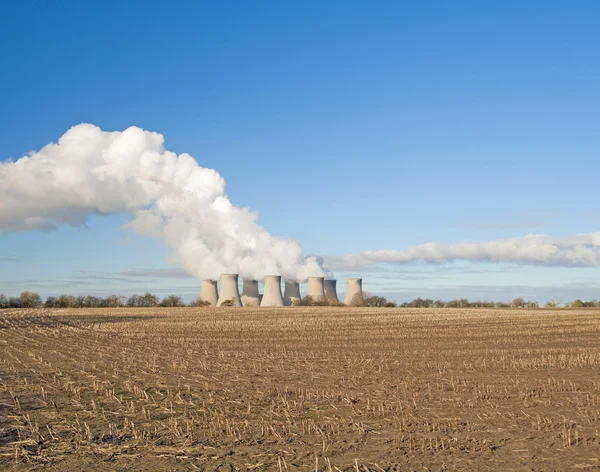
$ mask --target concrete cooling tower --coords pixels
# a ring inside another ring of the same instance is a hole
[[[267,275],[264,279],[264,289],[263,296],[262,300],[260,304],[261,307],[274,307],[283,306],[283,299],[281,289],[281,276],[277,275]]]
[[[358,293],[362,299],[362,278],[348,278],[347,281],[346,292],[344,300],[344,304],[351,305],[354,298]]]
[[[216,306],[219,298],[217,284],[216,280],[207,279],[202,281],[202,283],[200,295],[200,299],[209,302],[211,306]]]
[[[319,300],[323,299],[324,295],[324,277],[308,277],[307,296],[311,296],[315,300]]]
[[[285,288],[284,292],[283,301],[284,306],[288,306],[299,305],[301,298],[299,283],[295,281],[289,280],[285,280]]]
[[[339,301],[336,288],[337,284],[337,280],[326,280],[328,279],[324,280],[324,296],[328,299],[332,301],[339,302]]]
[[[233,306],[242,306],[241,300],[238,287],[238,274],[221,274],[221,289],[219,298],[216,306],[222,306],[226,302],[230,300],[233,302]]]
[[[258,280],[252,279],[243,279],[243,288],[242,292],[241,299],[243,306],[260,306],[260,296],[259,291]]]

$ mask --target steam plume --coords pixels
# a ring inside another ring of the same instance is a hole
[[[418,262],[433,263],[441,263],[461,260],[473,262],[515,263],[525,265],[538,265],[572,267],[588,267],[600,265],[600,232],[558,237],[530,234],[524,237],[486,241],[465,242],[456,244],[443,244],[429,243],[402,250],[389,250],[371,251],[332,257],[324,257],[326,267],[335,270],[357,268],[385,263],[394,264],[409,264]]]
[[[59,140],[14,162],[0,163],[0,232],[15,231],[49,231],[61,224],[82,225],[90,215],[122,213],[131,216],[128,226],[139,234],[160,237],[172,248],[180,265],[191,274],[199,278],[215,278],[224,272],[233,272],[249,278],[260,278],[266,274],[281,274],[287,278],[298,280],[323,273],[318,260],[313,257],[305,258],[299,245],[291,240],[272,236],[256,222],[257,216],[247,209],[233,205],[225,192],[225,180],[216,170],[201,167],[188,153],[179,155],[164,149],[162,135],[132,126],[122,132],[106,132],[91,124],[81,124],[71,128]]]

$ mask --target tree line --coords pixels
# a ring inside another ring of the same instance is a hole
[[[578,299],[564,303],[557,299],[551,300],[541,305],[536,301],[528,301],[521,297],[518,297],[509,302],[479,301],[471,301],[465,298],[448,300],[415,298],[411,301],[398,304],[388,301],[385,297],[369,295],[364,297],[363,306],[378,307],[428,308],[522,308],[533,309],[542,307],[545,308],[600,308],[600,301],[596,300],[584,301]]]
[[[0,309],[7,308],[33,308],[37,307],[54,308],[103,308],[126,307],[190,307],[208,306],[209,303],[199,298],[187,305],[179,295],[169,295],[161,299],[157,296],[149,292],[142,295],[135,294],[128,297],[117,295],[111,295],[106,297],[86,296],[76,296],[64,294],[57,297],[49,296],[44,301],[38,293],[24,290],[18,297],[10,297],[0,294]],[[388,300],[384,297],[364,292],[362,296],[355,297],[349,306],[378,307],[430,308],[540,308],[540,304],[535,301],[530,301],[518,297],[509,302],[479,301],[470,301],[466,298],[454,299],[446,301],[419,297],[408,302],[398,303]],[[578,299],[564,303],[556,299],[544,303],[543,308],[600,308],[600,301],[596,300],[585,301]],[[301,300],[299,304],[303,306],[344,306],[339,301],[325,298],[317,301],[308,295]]]
[[[17,297],[10,297],[0,294],[0,308],[33,308],[37,307],[54,308],[101,308],[124,307],[173,307],[196,306],[206,306],[208,303],[200,299],[195,300],[189,304],[184,303],[181,297],[176,295],[169,295],[161,299],[157,296],[151,293],[147,293],[140,295],[135,294],[128,297],[117,295],[112,295],[105,297],[99,297],[90,295],[84,296],[76,296],[64,294],[57,297],[50,296],[43,300],[39,294],[31,291],[24,291]]]

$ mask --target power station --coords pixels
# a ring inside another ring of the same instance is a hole
[[[264,294],[259,294],[259,280],[243,278],[242,294],[240,296],[238,282],[239,274],[221,274],[220,291],[215,279],[207,279],[202,281],[200,298],[213,306],[279,307],[286,306],[298,306],[302,300],[299,281],[285,279],[285,290],[282,296],[281,275],[268,275],[264,277]],[[328,300],[332,302],[339,302],[337,291],[337,280],[329,279],[322,277],[308,277],[307,295],[316,301]],[[349,278],[347,282],[344,304],[349,305],[362,299],[362,278]]]

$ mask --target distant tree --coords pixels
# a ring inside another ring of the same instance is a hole
[[[417,308],[430,308],[434,306],[434,301],[431,299],[423,299],[419,297],[411,302],[410,301],[410,305]]]
[[[384,307],[388,304],[388,300],[384,297],[383,296],[369,295],[368,297],[364,297],[363,302],[363,306],[370,307]]]
[[[89,295],[85,297],[84,306],[88,308],[98,308],[101,304],[101,299],[97,297]]]
[[[442,300],[436,300],[434,303],[434,307],[437,308],[444,308],[446,306],[446,302]]]
[[[331,295],[325,295],[319,302],[320,306],[339,306],[343,305],[335,296]]]
[[[65,294],[62,294],[58,297],[57,302],[57,306],[61,308],[66,308],[75,307],[76,303],[76,300],[74,296],[69,295]]]
[[[162,300],[160,305],[164,307],[179,307],[184,306],[184,304],[180,296],[173,295],[169,295]]]
[[[8,302],[9,308],[23,308],[23,305],[21,299],[18,297],[10,297]]]
[[[300,304],[302,306],[314,306],[314,299],[311,295],[307,295],[301,299]]]
[[[225,301],[221,302],[220,306],[225,307],[231,307],[235,306],[235,301],[232,297],[231,299],[223,300]]]
[[[125,297],[117,295],[110,295],[104,299],[103,305],[107,307],[113,308],[114,307],[121,307],[123,306],[125,301]]]
[[[419,297],[415,299],[414,299],[411,301],[406,303],[405,306],[405,307],[416,308],[421,308],[423,304],[423,299]]]
[[[496,305],[494,304],[496,303],[485,300],[482,301],[479,300],[472,302],[471,301],[469,305],[470,307],[479,308],[492,308]]]
[[[8,308],[9,306],[9,301],[4,294],[0,294],[0,309]]]
[[[356,307],[365,306],[365,298],[367,298],[371,295],[367,292],[362,293],[358,292],[352,298],[349,306]]]
[[[422,307],[422,305],[423,299],[419,297],[411,301],[402,303],[400,307],[409,308],[418,308]]]
[[[126,302],[126,306],[131,307],[137,307],[141,306],[140,303],[140,301],[141,297],[135,293],[128,298]]]
[[[148,292],[141,297],[140,302],[140,306],[145,307],[155,307],[159,305],[160,301],[158,297]]]
[[[576,299],[566,304],[567,307],[572,308],[579,308],[584,307],[584,303],[580,299]]]
[[[27,291],[25,291],[20,294],[19,299],[23,308],[33,308],[41,305],[42,301],[40,296],[38,293]]]
[[[48,296],[44,304],[45,307],[48,308],[55,308],[58,306],[57,302],[57,298],[52,296]]]
[[[518,297],[514,299],[511,304],[513,308],[524,308],[526,304],[525,300],[521,297]]]
[[[86,297],[84,296],[76,296],[74,300],[73,307],[78,308],[82,308],[86,306]]]
[[[199,297],[198,298],[191,302],[190,306],[195,307],[206,307],[211,306],[211,303],[210,302]]]
[[[529,309],[535,309],[539,308],[539,303],[536,301],[528,301],[525,303],[525,307]]]

